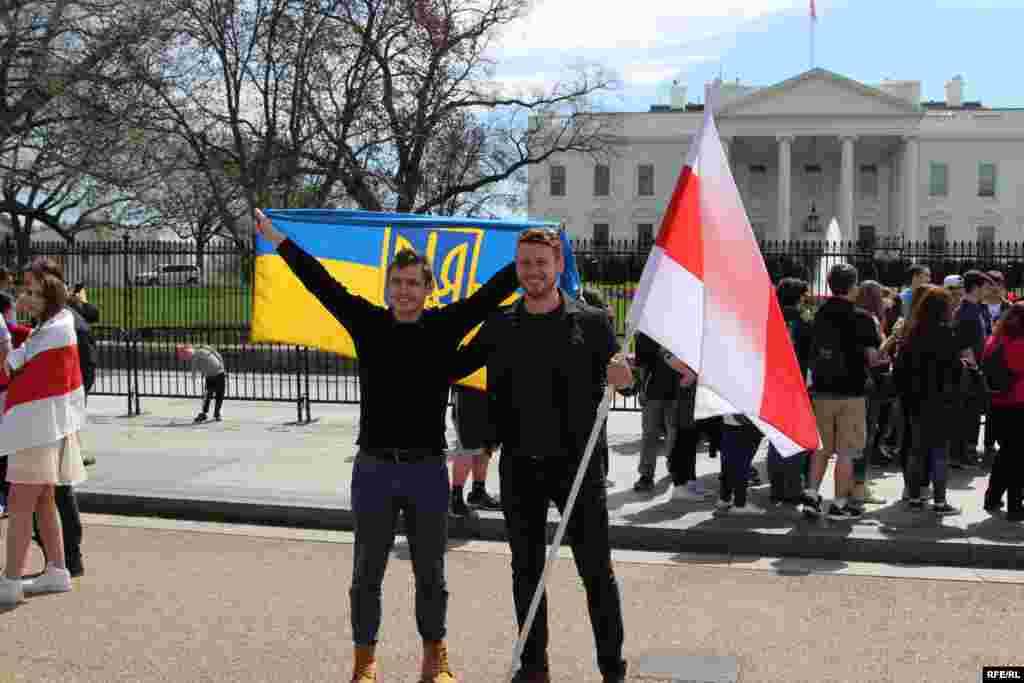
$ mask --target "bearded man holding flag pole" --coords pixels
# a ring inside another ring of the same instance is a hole
[[[559,234],[549,228],[531,228],[519,234],[515,259],[517,274],[524,293],[522,299],[492,315],[469,344],[457,355],[455,380],[486,364],[488,395],[502,453],[500,464],[500,495],[512,555],[514,600],[517,619],[522,634],[516,647],[516,663],[522,655],[522,666],[512,680],[522,683],[550,682],[547,653],[548,632],[546,602],[543,596],[546,533],[549,501],[553,501],[564,516],[553,545],[556,551],[568,526],[576,565],[585,587],[600,669],[605,683],[625,681],[625,663],[622,658],[624,632],[620,594],[611,562],[606,486],[602,462],[590,458],[614,388],[623,390],[633,384],[633,373],[622,354],[606,311],[586,305],[556,287],[565,264]]]
[[[590,459],[613,393],[600,382],[600,362],[607,361],[607,383],[621,389],[633,381],[605,316],[569,300],[553,286],[562,263],[555,238],[522,234],[516,255],[517,273],[526,292],[522,302],[491,317],[456,362],[461,378],[487,361],[488,386],[502,443],[501,494],[512,554],[515,607],[520,630],[509,671],[514,683],[550,682],[546,658],[547,624],[544,591],[547,570],[569,525],[575,562],[584,582],[604,682],[624,681],[622,605],[611,566],[604,488]],[[625,348],[638,330],[659,343],[684,384],[698,379],[696,417],[736,416],[765,435],[784,459],[822,445],[807,391],[777,299],[729,167],[714,120],[713,98],[708,98],[703,119],[646,264],[630,313]],[[554,500],[563,516],[543,562],[548,497]],[[577,468],[570,488],[568,482],[572,467]],[[525,596],[534,593],[527,609]],[[578,495],[582,510],[574,510]]]

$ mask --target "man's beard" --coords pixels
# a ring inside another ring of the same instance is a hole
[[[534,294],[529,287],[524,287],[524,297],[532,299],[542,299],[548,296],[556,289],[556,285],[554,281],[545,281],[542,288],[538,293]]]

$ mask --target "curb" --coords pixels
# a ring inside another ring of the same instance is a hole
[[[996,569],[1024,569],[1024,546],[962,537],[940,542],[924,537],[903,537],[896,539],[850,537],[840,529],[820,527],[800,520],[788,534],[767,534],[747,529],[727,528],[682,529],[611,524],[610,541],[613,549],[655,552],[724,554],[823,559],[840,561],[951,566]],[[81,512],[133,516],[144,516],[196,521],[350,531],[355,527],[352,511],[341,508],[278,505],[229,500],[168,498],[155,496],[111,494],[79,491],[77,497]],[[449,538],[495,541],[507,541],[504,521],[498,512],[481,512],[477,520],[457,519],[449,523]],[[553,537],[558,523],[548,521],[548,543]],[[399,531],[405,526],[400,520]]]

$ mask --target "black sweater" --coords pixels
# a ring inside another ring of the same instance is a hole
[[[391,311],[350,292],[330,275],[321,263],[287,239],[278,248],[278,252],[301,282],[339,322],[353,339],[359,363],[360,387],[360,425],[357,443],[365,448],[445,448],[445,414],[456,349],[463,338],[519,287],[514,264],[507,265],[470,297],[443,307],[425,310],[419,320],[413,323],[397,322]]]

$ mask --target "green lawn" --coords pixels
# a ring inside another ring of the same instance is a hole
[[[137,286],[130,289],[120,288],[95,288],[88,291],[89,301],[98,307],[100,314],[100,325],[119,327],[190,327],[213,326],[248,326],[251,320],[251,288],[236,287],[164,286],[147,287]],[[130,310],[130,324],[126,324],[126,310]]]
[[[251,321],[251,289],[247,287],[197,286],[136,286],[129,289],[114,287],[88,289],[89,300],[99,308],[101,317],[100,325],[116,327],[190,327],[213,326],[248,326]],[[615,312],[617,332],[623,333],[632,300],[624,295],[627,285],[596,283],[585,283],[600,290]],[[130,304],[132,323],[126,324],[126,304]],[[130,293],[130,302],[125,300]]]

